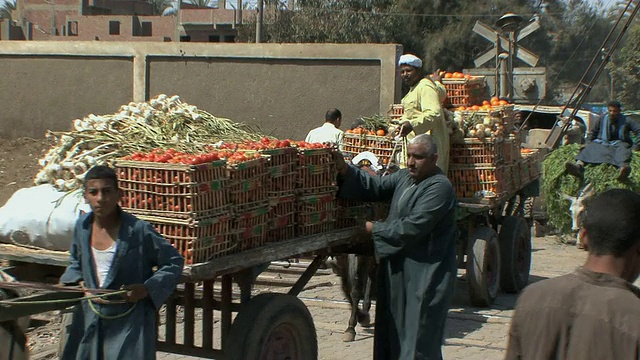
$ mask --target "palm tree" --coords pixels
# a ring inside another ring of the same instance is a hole
[[[6,0],[2,6],[0,6],[0,18],[4,19],[8,19],[10,21],[12,18],[12,14],[11,16],[12,11],[16,9],[16,5],[15,0],[11,1],[10,0]]]

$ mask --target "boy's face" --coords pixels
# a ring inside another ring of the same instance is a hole
[[[116,187],[112,180],[108,179],[90,179],[85,184],[85,192],[84,196],[86,201],[90,206],[96,217],[106,217],[111,215],[116,211],[118,203],[122,196],[122,191]]]

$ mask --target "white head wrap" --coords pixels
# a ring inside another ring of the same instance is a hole
[[[421,68],[422,66],[422,60],[416,56],[412,54],[402,54],[400,58],[398,64],[399,65],[408,65],[412,66],[416,68]]]

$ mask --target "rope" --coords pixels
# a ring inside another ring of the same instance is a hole
[[[126,294],[127,290],[121,290],[119,291],[115,291],[104,294],[89,296],[85,296],[80,298],[72,299],[43,300],[33,301],[20,301],[19,299],[7,300],[1,300],[0,305],[29,305],[50,304],[73,303],[79,302],[86,299],[92,312],[100,318],[107,320],[113,320],[125,317],[132,313],[135,308],[137,303],[134,303],[128,310],[121,314],[115,315],[103,315],[96,307],[92,300],[95,299],[101,299],[110,296]],[[110,301],[109,304],[118,304],[125,303],[124,301]]]
[[[88,298],[88,303],[90,308],[95,315],[96,315],[100,318],[106,320],[113,320],[125,317],[129,315],[135,308],[137,303],[134,303],[128,310],[121,314],[115,315],[105,315],[101,313],[97,308],[96,310],[94,303],[89,299]]]
[[[110,293],[90,296],[86,296],[78,298],[72,299],[41,300],[31,301],[20,301],[19,299],[5,300],[0,300],[0,305],[30,305],[49,304],[72,303],[79,302],[83,300],[87,300],[91,302],[92,299],[100,298],[101,299],[109,296],[126,294],[127,290],[119,290],[121,291],[108,292]],[[111,301],[112,304],[119,303],[125,303],[123,302],[115,301]]]

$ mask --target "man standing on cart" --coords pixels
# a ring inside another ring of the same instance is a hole
[[[452,184],[437,165],[438,153],[433,137],[427,134],[422,134],[413,138],[407,147],[408,167],[385,177],[373,176],[353,166],[347,166],[341,154],[335,156],[341,184],[338,196],[342,198],[365,201],[392,201],[386,221],[366,222],[363,237],[372,241],[376,260],[379,264],[375,329],[374,360],[388,360],[441,359],[446,316],[453,293],[457,267],[455,247],[457,233],[456,220],[456,201]]]
[[[77,222],[70,251],[71,255],[70,264],[60,279],[61,283],[68,285],[79,285],[86,289],[127,290],[122,302],[120,298],[107,301],[85,300],[74,309],[73,319],[61,359],[103,360],[130,359],[142,360],[156,358],[155,346],[157,337],[156,312],[174,290],[182,272],[184,260],[177,250],[155,231],[151,225],[123,211],[118,204],[123,192],[118,187],[115,171],[105,166],[95,166],[86,173],[84,187],[85,197],[92,211],[80,217]]]
[[[409,92],[403,97],[402,102],[404,112],[401,122],[403,126],[402,135],[406,135],[408,140],[419,134],[428,133],[432,135],[439,152],[437,165],[447,175],[449,156],[449,134],[443,109],[442,102],[446,96],[446,90],[442,84],[424,76],[422,60],[412,54],[404,54],[398,59],[403,83],[409,87]]]

